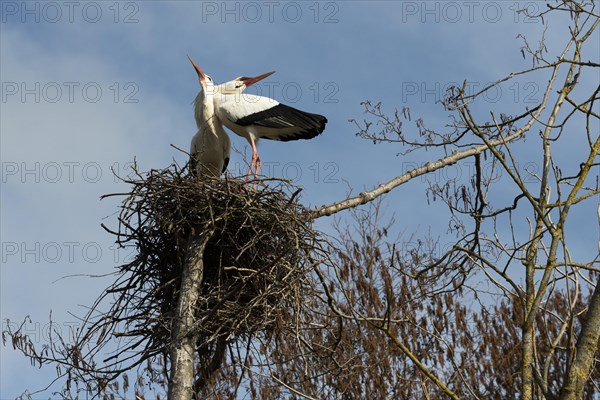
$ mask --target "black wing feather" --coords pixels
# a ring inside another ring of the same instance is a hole
[[[322,115],[305,112],[283,104],[278,104],[272,108],[246,116],[236,121],[236,124],[243,126],[254,125],[275,129],[282,129],[281,136],[274,137],[264,136],[265,139],[285,141],[304,139],[311,139],[323,132],[327,119]]]
[[[226,157],[224,161],[224,163],[223,168],[221,172],[224,173],[226,172],[230,159],[229,157]]]

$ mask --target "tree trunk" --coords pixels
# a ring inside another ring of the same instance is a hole
[[[560,400],[582,399],[584,387],[588,379],[591,367],[593,363],[595,354],[598,348],[598,342],[600,335],[600,282],[598,282],[593,293],[583,326],[577,341],[575,357],[567,376],[567,380],[560,393]]]
[[[203,275],[203,256],[205,247],[210,235],[207,231],[190,239],[182,272],[181,285],[173,331],[173,340],[170,351],[171,355],[171,367],[168,394],[168,400],[189,400],[193,399],[194,367],[194,356],[197,339],[197,333],[192,329],[195,321],[195,307],[199,296],[201,283]]]

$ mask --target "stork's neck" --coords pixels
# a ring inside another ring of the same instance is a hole
[[[212,93],[201,91],[196,97],[194,103],[195,108],[194,113],[197,126],[200,132],[204,133],[206,140],[210,141],[221,140],[225,137],[228,141],[227,133],[224,130],[215,113],[215,107]]]
[[[204,90],[199,92],[194,101],[194,115],[198,129],[205,129],[207,123],[211,120],[215,113],[213,100],[210,94],[207,96]]]

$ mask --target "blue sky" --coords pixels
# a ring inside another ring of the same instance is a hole
[[[0,127],[2,173],[1,211],[2,257],[0,297],[2,323],[18,323],[28,314],[34,322],[29,329],[40,346],[46,342],[48,312],[65,330],[77,321],[68,312],[81,315],[110,279],[65,276],[80,274],[103,275],[127,259],[127,253],[116,251],[111,238],[100,227],[100,222],[114,227],[117,200],[98,200],[101,195],[128,189],[112,176],[111,167],[123,175],[135,157],[142,170],[165,167],[174,159],[183,164],[186,158],[169,144],[186,149],[196,131],[191,102],[199,89],[195,72],[186,57],[187,53],[218,83],[241,75],[252,76],[272,70],[278,71],[250,92],[271,95],[279,101],[307,111],[326,115],[329,121],[325,132],[314,140],[283,143],[261,141],[259,148],[265,174],[293,179],[304,188],[302,202],[316,206],[343,198],[351,188],[354,194],[390,179],[418,163],[433,160],[439,153],[424,152],[398,158],[399,147],[373,144],[355,136],[356,129],[347,119],[363,119],[361,100],[381,101],[387,111],[409,105],[413,119],[423,117],[429,127],[444,127],[450,114],[435,102],[449,83],[465,81],[478,88],[515,70],[527,68],[532,62],[521,58],[519,32],[536,44],[543,29],[540,24],[516,13],[518,2],[202,2],[180,1],[116,2],[6,2],[0,3],[0,78],[1,82]],[[447,212],[439,202],[427,206],[423,180],[403,186],[385,198],[388,209],[397,215],[398,231],[427,233],[429,227],[442,236],[448,227],[438,225]],[[26,389],[41,389],[54,375],[53,368],[36,369],[9,347],[1,347],[0,399],[13,398]],[[529,99],[539,100],[548,75],[540,74],[504,87],[502,93],[477,107],[478,114],[521,112]],[[598,226],[590,216],[594,204],[576,215],[578,242],[584,252],[598,240]],[[565,43],[566,20],[552,18],[546,36],[550,54]],[[582,138],[577,136],[556,155],[565,160],[577,160]],[[234,153],[230,172],[247,169],[244,158]],[[249,150],[244,139],[231,134],[233,145],[242,152]],[[516,150],[522,155],[536,147],[534,136]],[[322,229],[330,231],[331,218],[317,222]],[[539,166],[539,157],[523,159]],[[531,7],[544,7],[542,2],[529,2]],[[597,51],[586,58],[598,59]]]

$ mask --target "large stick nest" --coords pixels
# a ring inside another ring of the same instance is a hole
[[[154,170],[133,180],[126,180],[133,188],[125,195],[119,219],[118,244],[125,247],[135,247],[135,255],[132,261],[120,267],[120,278],[110,290],[116,297],[109,315],[114,327],[126,328],[118,336],[130,337],[130,351],[144,342],[143,358],[166,352],[171,341],[183,265],[190,240],[202,234],[210,236],[203,256],[204,268],[200,297],[197,307],[197,328],[201,333],[198,347],[213,347],[216,338],[247,337],[257,332],[272,331],[291,309],[302,306],[303,287],[309,287],[306,272],[312,267],[311,254],[318,245],[317,233],[313,230],[304,210],[294,199],[300,191],[283,181],[259,181],[256,187],[234,179],[198,179],[174,165],[164,170]]]

